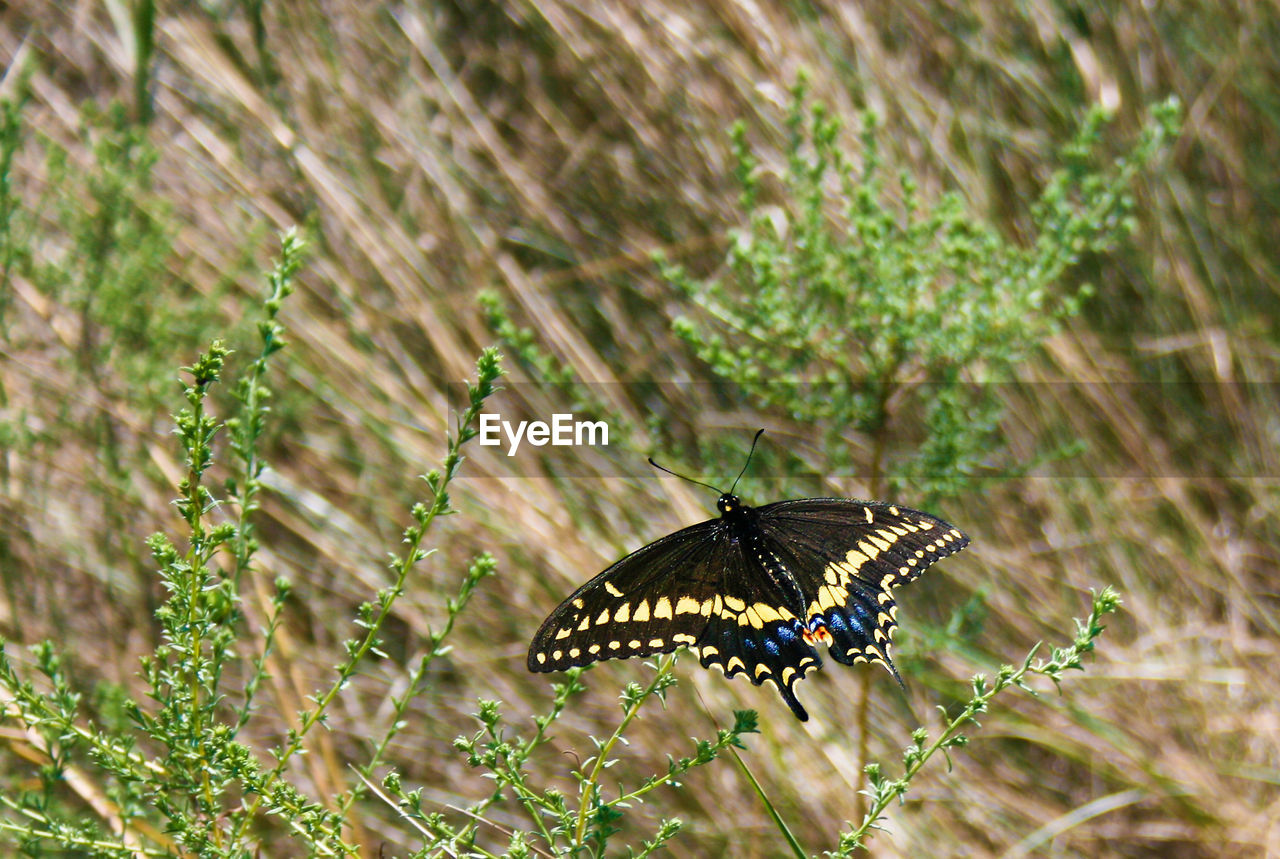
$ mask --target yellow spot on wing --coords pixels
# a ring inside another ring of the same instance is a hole
[[[840,605],[843,605],[848,598],[848,592],[845,588],[824,586],[818,590],[818,600],[820,608],[824,610],[830,608]]]
[[[582,609],[584,606],[584,601],[580,598],[572,600],[572,605],[578,609]]]
[[[589,646],[588,652],[593,655],[598,653],[601,649],[601,645],[597,643]]]
[[[884,551],[889,549],[894,540],[886,541],[878,536],[868,535],[868,540],[877,547],[879,551]]]
[[[751,609],[758,615],[762,623],[774,622],[783,619],[781,613],[773,607],[765,603],[756,602]]]
[[[864,507],[864,513],[867,523],[870,524],[873,522],[873,515],[872,511],[870,507]]]
[[[789,682],[790,677],[796,673],[796,669],[791,666],[787,666],[782,670],[781,679],[784,685]]]
[[[672,636],[673,641],[679,644],[692,644],[696,642],[696,638],[692,635],[682,633],[678,633]]]
[[[623,603],[618,607],[613,616],[614,622],[620,623],[628,621],[630,608],[629,603]]]
[[[632,620],[635,622],[644,622],[649,620],[649,605],[647,601],[642,601],[636,608],[632,615]]]
[[[730,658],[725,667],[726,673],[732,671],[735,667],[740,670],[745,670],[746,666],[738,656],[735,656]]]
[[[696,614],[700,612],[701,606],[698,600],[688,596],[682,596],[677,603],[675,610],[677,614]]]
[[[604,586],[606,591],[612,596],[617,597],[622,597],[623,593],[619,590],[610,582],[605,582]]]
[[[641,641],[637,639],[633,639],[628,642],[628,646],[634,649],[638,649],[641,645]]]
[[[580,648],[575,647],[570,649],[569,654],[570,657],[575,659],[578,658],[581,652]]]
[[[720,599],[717,595],[714,600],[710,598],[703,601],[700,608],[700,613],[705,617],[710,616],[710,615],[714,607],[718,612]]]
[[[595,623],[599,625],[608,623],[610,618],[610,613],[608,608],[605,608],[596,620]]]
[[[608,647],[615,650],[621,647],[620,641],[615,640],[608,643]]]
[[[735,597],[729,596],[724,598],[724,604],[735,611],[741,612],[745,607],[745,603],[742,599]]]
[[[861,567],[865,563],[869,560],[867,556],[856,550],[850,550],[846,556],[846,564],[856,573]]]
[[[558,640],[569,637],[571,633],[571,630],[567,628],[562,628],[555,634],[555,639]]]
[[[857,547],[864,555],[873,560],[879,555],[881,549],[879,549],[865,541],[860,541]]]
[[[653,638],[648,642],[648,646],[652,648],[662,648],[664,645],[664,640],[661,638]]]
[[[538,653],[536,658],[540,665],[546,663],[546,653]]]
[[[584,616],[579,624],[577,628],[579,631],[583,631],[587,629],[590,625],[590,618]]]
[[[758,663],[754,670],[754,674],[757,678],[763,673],[770,673],[769,667],[764,663]]]
[[[654,618],[667,619],[672,619],[672,607],[670,601],[667,597],[663,596],[656,603],[653,610]]]

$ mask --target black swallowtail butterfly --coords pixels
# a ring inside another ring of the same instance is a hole
[[[719,667],[729,678],[744,673],[753,684],[772,683],[799,720],[809,716],[794,694],[795,683],[822,664],[816,645],[826,643],[833,658],[839,663],[879,662],[902,684],[889,652],[897,618],[891,589],[913,580],[935,562],[964,548],[970,541],[961,531],[933,515],[893,504],[829,498],[787,500],[752,509],[729,490],[718,498],[720,517],[677,531],[629,554],[576,590],[548,616],[532,640],[527,663],[532,672],[558,671],[606,659],[653,655],[688,647],[704,667]]]

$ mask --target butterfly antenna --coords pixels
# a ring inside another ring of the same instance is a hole
[[[660,465],[649,456],[648,461],[650,465],[662,471],[687,481],[713,490],[720,494],[724,494],[719,488],[712,485],[675,472]]]
[[[766,429],[762,428],[756,434],[746,461],[743,468],[734,482],[729,492],[730,496],[734,493],[737,483],[746,472],[759,439]]]

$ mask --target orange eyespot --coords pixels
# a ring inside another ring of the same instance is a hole
[[[807,644],[814,645],[821,643],[830,644],[833,640],[831,634],[825,625],[818,620],[816,628],[803,630],[802,637]]]

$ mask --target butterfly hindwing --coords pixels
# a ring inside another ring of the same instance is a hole
[[[715,535],[722,526],[721,520],[710,520],[673,533],[628,555],[583,585],[556,608],[535,634],[528,653],[528,669],[535,672],[559,671],[605,659],[652,655],[695,644],[707,624],[720,581],[725,546]]]
[[[770,682],[801,721],[809,719],[807,713],[794,694],[794,684],[822,664],[819,654],[804,638],[802,621],[796,613],[798,604],[769,572],[765,563],[748,540],[737,539],[730,545],[719,595],[714,599],[708,621],[694,648],[703,666],[719,668],[729,678],[744,673],[755,686]]]
[[[916,578],[932,563],[965,547],[969,540],[962,532],[932,515],[896,505],[840,499],[800,499],[759,507],[759,523],[773,551],[781,558],[804,594],[806,627],[811,630],[825,629],[831,637],[831,657],[846,665],[865,660],[880,662],[897,678],[889,650],[897,623],[892,589]]]

